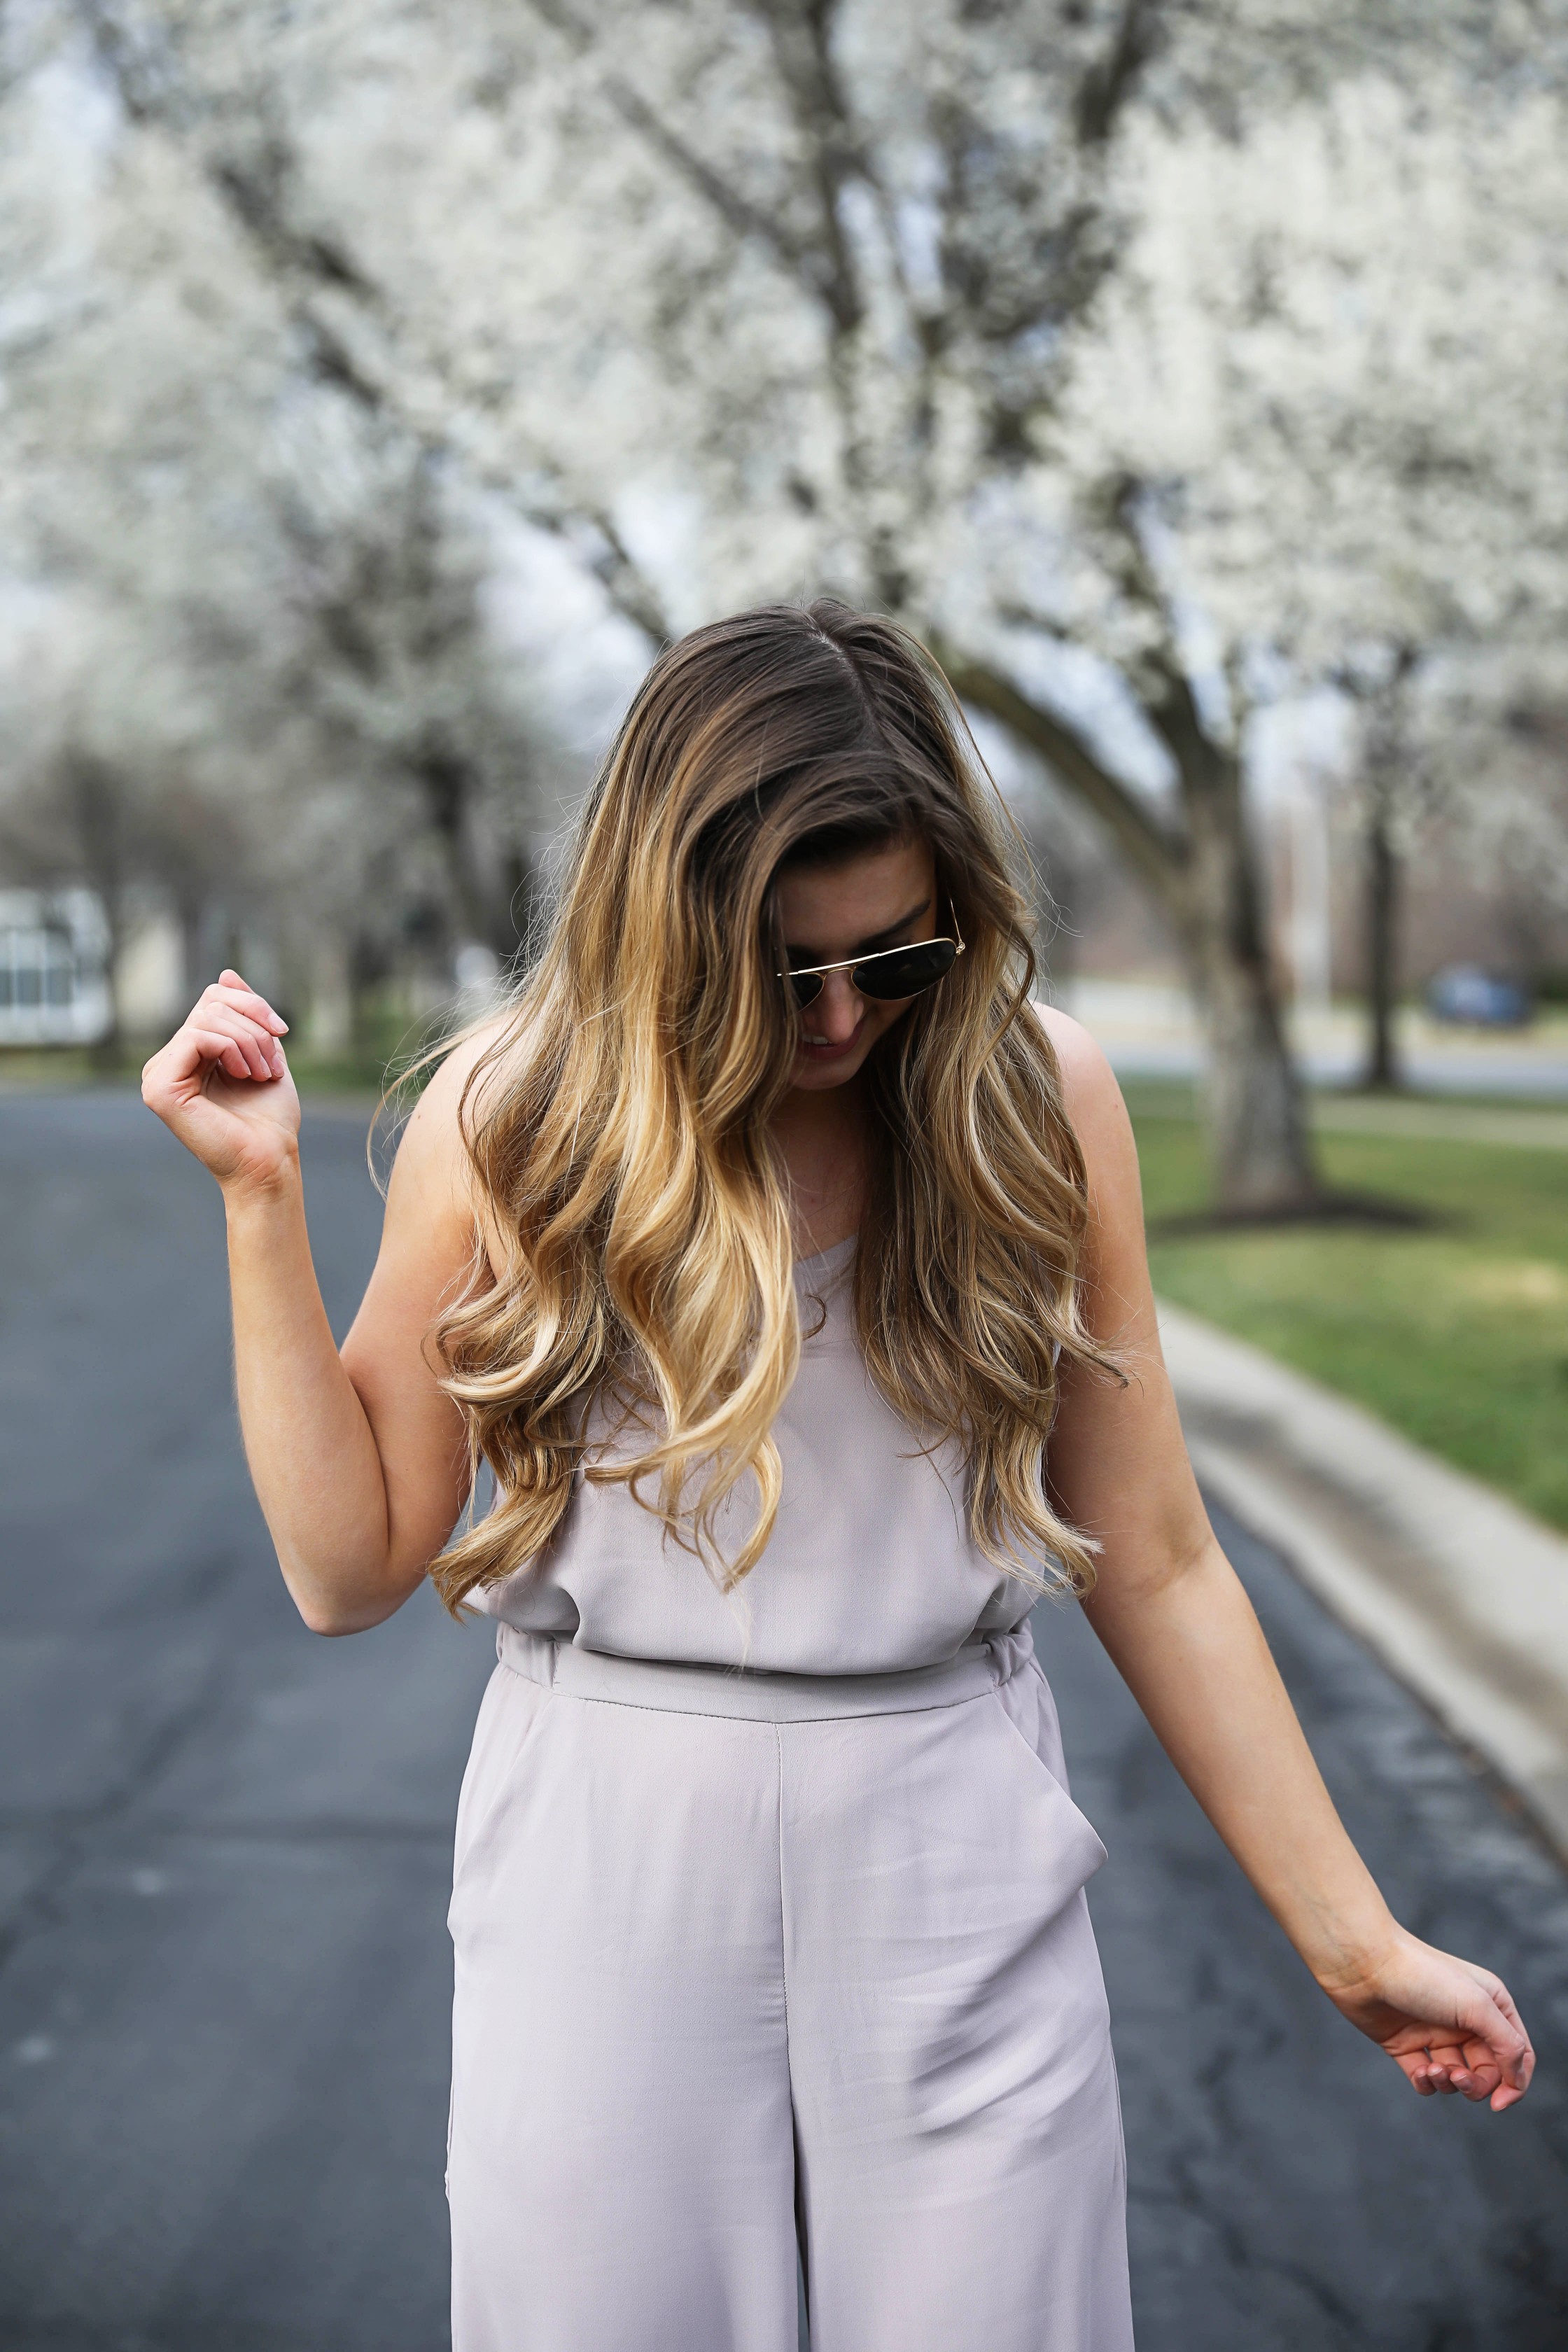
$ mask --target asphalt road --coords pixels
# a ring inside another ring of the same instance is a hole
[[[446,2341],[443,2164],[449,1958],[444,1922],[451,1813],[489,1645],[421,1600],[373,1635],[326,1644],[293,1620],[246,1482],[231,1414],[219,1204],[207,1181],[126,1096],[0,1097],[0,2344],[8,2352],[437,2352]],[[1061,1705],[1077,1794],[1112,1853],[1091,1894],[1111,1995],[1126,2109],[1140,2352],[1558,2352],[1568,2340],[1568,1882],[1416,1708],[1261,1549],[1226,1529],[1336,1794],[1368,1856],[1411,1926],[1502,1969],[1531,2021],[1542,2061],[1536,2091],[1507,2118],[1413,2098],[1387,2062],[1334,2019],[1238,1877],[1076,1615],[1044,1611],[1038,1635]],[[320,1116],[308,1128],[306,1161],[317,1256],[335,1324],[345,1323],[373,1254],[377,1213],[354,1124]]]

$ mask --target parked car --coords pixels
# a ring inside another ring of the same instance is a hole
[[[1467,963],[1444,967],[1429,981],[1425,998],[1432,1017],[1444,1023],[1484,1028],[1516,1028],[1528,1025],[1535,1010],[1529,992],[1516,981]]]

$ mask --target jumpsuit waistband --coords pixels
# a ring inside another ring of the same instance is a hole
[[[911,1712],[958,1706],[1003,1685],[1033,1660],[1033,1642],[1027,1622],[1016,1632],[990,1634],[966,1644],[952,1660],[908,1671],[851,1675],[811,1675],[629,1657],[591,1651],[500,1623],[497,1635],[497,1660],[510,1671],[547,1688],[577,1697],[649,1710],[782,1723]]]

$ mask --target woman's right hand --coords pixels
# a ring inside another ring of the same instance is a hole
[[[279,1042],[289,1024],[229,967],[208,987],[180,1029],[142,1070],[142,1098],[226,1189],[269,1188],[295,1164],[300,1113],[299,1098]]]

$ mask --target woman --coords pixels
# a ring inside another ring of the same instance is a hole
[[[146,1071],[145,1098],[220,1180],[227,1208],[240,1410],[251,1467],[290,1591],[314,1631],[344,1634],[380,1622],[430,1574],[447,1603],[494,1616],[499,1651],[460,1802],[452,1920],[458,1971],[450,2161],[456,2352],[784,2352],[795,2343],[797,2231],[818,2352],[1109,2352],[1130,2344],[1120,2122],[1103,1991],[1082,1889],[1104,1851],[1068,1798],[1051,1698],[1032,1656],[1026,1612],[1045,1588],[1072,1590],[1187,1782],[1331,2000],[1427,2095],[1516,2102],[1533,2060],[1499,1979],[1398,1927],[1335,1817],[1245,1596],[1205,1523],[1162,1365],[1143,1250],[1134,1144],[1107,1064],[1070,1019],[1028,1002],[1033,968],[996,803],[939,673],[895,627],[829,604],[745,614],[688,637],[654,666],[590,799],[552,934],[512,1011],[458,1045],[422,1096],[396,1157],[377,1269],[340,1357],[311,1272],[280,1019],[228,971]],[[450,1540],[481,1462],[495,1472],[495,1507]]]

